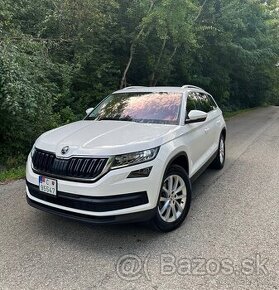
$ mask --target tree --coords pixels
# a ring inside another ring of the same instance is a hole
[[[1,118],[0,139],[0,162],[5,162],[11,156],[25,155],[31,147],[36,137],[44,131],[59,125],[82,118],[87,107],[95,106],[105,96],[118,87],[130,85],[180,85],[188,83],[199,85],[211,92],[223,109],[230,110],[261,105],[266,103],[279,104],[279,9],[277,0],[179,0],[175,1],[169,0],[79,0],[0,0],[0,113]]]

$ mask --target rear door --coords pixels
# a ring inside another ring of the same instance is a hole
[[[211,95],[207,95],[211,103],[212,111],[213,109],[214,114],[212,114],[214,119],[215,124],[214,129],[214,141],[216,145],[215,144],[216,151],[218,148],[219,144],[220,134],[222,130],[223,121],[223,117],[222,112]]]
[[[216,135],[218,130],[219,130],[217,125],[216,124],[217,121],[219,116],[219,111],[216,109],[218,108],[215,103],[209,95],[205,93],[200,93],[199,96],[199,108],[200,110],[205,112],[208,114],[206,122],[206,125],[204,129],[206,136],[207,149],[205,155],[205,161],[206,161],[214,154],[218,147],[218,140],[216,143]]]

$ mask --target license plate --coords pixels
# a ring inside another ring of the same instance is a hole
[[[44,176],[39,176],[39,190],[42,192],[48,193],[49,194],[55,196],[57,195],[57,181],[53,179],[48,178]]]

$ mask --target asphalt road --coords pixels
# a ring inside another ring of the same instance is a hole
[[[175,231],[167,234],[160,234],[140,225],[98,226],[88,225],[54,216],[38,211],[28,206],[25,201],[24,180],[0,186],[0,211],[1,215],[0,232],[0,289],[90,289],[94,288],[105,289],[134,289],[138,288],[153,289],[279,289],[279,111],[279,107],[270,107],[255,110],[235,117],[228,121],[227,160],[225,168],[221,171],[207,170],[193,185],[193,201],[189,215],[182,227]]]

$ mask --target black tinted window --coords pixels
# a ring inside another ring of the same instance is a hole
[[[190,92],[188,96],[187,103],[187,114],[192,110],[199,110],[207,113],[215,109],[216,107],[216,105],[212,98],[209,95],[197,92]]]
[[[203,111],[207,113],[215,109],[216,107],[216,105],[213,100],[209,95],[201,93],[199,93],[199,98],[200,106],[199,110]]]
[[[192,110],[200,110],[199,93],[195,92],[190,92],[187,99],[187,103],[186,107],[187,115],[188,117],[189,112]]]
[[[217,106],[215,102],[211,96],[209,95],[207,95],[208,99],[209,99],[210,105],[212,109],[213,110],[217,108]]]
[[[199,98],[200,106],[199,110],[200,110],[207,113],[211,110],[211,108],[206,94],[199,94]]]
[[[187,113],[188,113],[192,110],[196,110],[196,106],[197,100],[195,96],[195,93],[189,93],[187,100]]]

